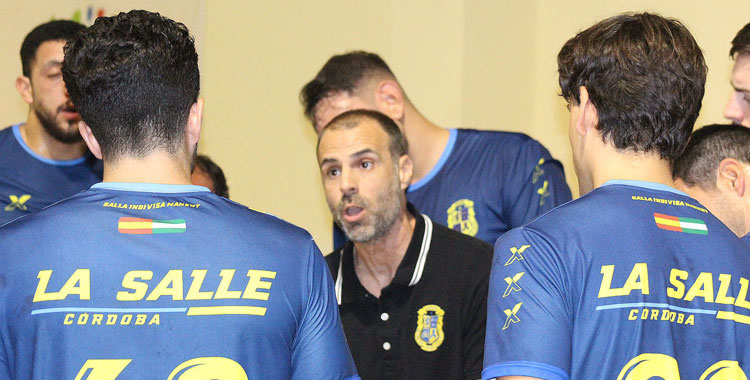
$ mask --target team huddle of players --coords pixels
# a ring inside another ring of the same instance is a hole
[[[230,201],[224,175],[207,157],[196,156],[203,111],[195,43],[184,25],[155,13],[137,10],[99,19],[89,28],[69,21],[46,22],[28,34],[21,47],[22,72],[15,85],[29,108],[28,120],[0,131],[0,322],[0,377],[11,379],[114,379],[137,378],[196,379],[494,379],[745,379],[750,365],[750,258],[746,242],[750,227],[750,23],[732,41],[734,92],[724,112],[735,125],[711,125],[692,132],[701,105],[707,70],[700,47],[681,22],[650,13],[621,14],[599,22],[568,40],[558,54],[559,84],[570,113],[569,134],[581,197],[572,201],[561,166],[538,141],[518,133],[439,128],[416,109],[386,63],[374,53],[356,51],[332,57],[300,93],[305,113],[318,134],[317,157],[327,202],[334,220],[334,252],[324,257],[307,231]]]

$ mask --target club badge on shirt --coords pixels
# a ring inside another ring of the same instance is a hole
[[[445,313],[443,309],[436,305],[431,304],[424,306],[418,310],[417,321],[417,327],[414,336],[416,342],[423,351],[430,352],[436,351],[444,341],[443,322],[443,317]]]
[[[475,213],[474,202],[468,199],[460,199],[452,204],[447,211],[448,216],[447,223],[448,227],[454,230],[460,231],[464,234],[471,236],[476,236],[479,228]]]

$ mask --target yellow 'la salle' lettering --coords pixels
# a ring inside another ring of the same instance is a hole
[[[156,300],[162,296],[171,296],[173,300],[183,300],[183,285],[182,270],[169,270],[162,280],[157,285],[145,300],[152,301]]]
[[[187,294],[185,298],[187,300],[209,300],[213,297],[213,292],[206,292],[200,291],[202,285],[208,270],[192,270],[191,276],[194,280],[192,281]]]
[[[33,302],[60,300],[64,300],[70,295],[78,294],[80,300],[90,300],[90,269],[76,269],[72,275],[67,280],[59,292],[47,292],[48,285],[53,272],[52,270],[43,270],[39,272],[37,277],[39,281],[33,298]]]
[[[627,296],[634,290],[640,290],[644,294],[649,294],[648,270],[646,263],[636,263],[633,268],[627,280],[622,288],[612,288],[612,282],[615,266],[613,265],[606,265],[601,267],[602,281],[598,295],[598,298],[601,298],[617,296]]]
[[[242,291],[238,291],[228,290],[231,283],[235,273],[235,269],[222,269],[220,273],[221,280],[215,294],[215,299],[240,299]]]
[[[262,270],[251,270],[253,269],[247,271],[248,282],[247,286],[241,298],[249,299],[264,300],[268,300],[270,294],[263,292],[258,292],[257,289],[270,289],[271,285],[271,281],[262,281],[262,278],[274,279],[276,274],[275,272]]]
[[[233,282],[236,269],[224,269],[219,272],[220,281],[214,292],[203,289],[204,282],[208,273],[206,269],[196,269],[191,272],[192,279],[185,295],[184,290],[183,270],[169,270],[149,294],[149,284],[145,282],[153,279],[153,271],[135,270],[127,272],[123,278],[122,283],[123,290],[117,292],[116,297],[118,301],[139,301],[145,299],[152,302],[163,296],[171,296],[173,300],[184,300],[239,299],[269,300],[269,293],[261,291],[270,289],[272,284],[270,280],[275,279],[276,272],[272,271],[251,269],[247,271],[247,281],[244,290],[230,290],[230,288],[239,288]]]
[[[690,288],[687,294],[684,299],[686,301],[692,301],[696,297],[700,297],[704,298],[705,302],[714,302],[713,287],[713,277],[711,273],[705,272],[701,272],[698,276],[696,280]]]
[[[672,269],[670,273],[670,285],[667,289],[667,296],[671,298],[680,299],[687,301],[692,301],[696,298],[703,298],[704,302],[724,304],[750,309],[750,301],[748,301],[748,292],[750,285],[749,280],[740,276],[738,280],[740,287],[736,297],[729,296],[729,293],[732,281],[732,274],[719,274],[718,277],[719,282],[718,291],[714,292],[715,287],[713,274],[708,272],[701,272],[695,279],[686,292],[686,285],[689,275],[687,271],[676,269]]]
[[[153,276],[153,271],[137,270],[127,272],[123,279],[122,284],[124,288],[133,290],[133,292],[118,291],[116,297],[117,301],[139,301],[145,296],[148,289],[148,284],[136,281],[136,279],[151,280]]]
[[[683,281],[688,278],[688,273],[689,272],[677,269],[672,269],[670,272],[670,284],[675,288],[669,287],[667,289],[667,293],[668,297],[680,299],[684,296],[685,291],[685,287],[681,280]]]

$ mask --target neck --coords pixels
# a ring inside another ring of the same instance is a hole
[[[103,179],[104,182],[122,182],[145,183],[174,184],[191,184],[191,180],[190,161],[178,158],[171,154],[163,151],[158,151],[141,158],[125,157],[121,157],[114,161],[105,159],[103,164],[104,168]]]
[[[413,173],[411,184],[414,184],[426,176],[434,167],[438,162],[448,143],[450,132],[431,122],[422,115],[410,104],[405,107],[403,126],[403,131],[406,139],[409,145],[409,155],[413,163]]]
[[[356,251],[355,271],[360,282],[368,291],[376,297],[380,297],[382,289],[389,285],[393,279],[410,243],[416,222],[416,218],[403,208],[401,215],[388,232],[382,237],[373,242],[354,243]]]
[[[27,122],[19,127],[21,136],[24,142],[33,152],[42,157],[53,160],[60,161],[73,160],[84,156],[87,152],[87,148],[84,141],[72,143],[64,143],[57,140],[48,134],[37,119],[35,114],[31,111]]]
[[[582,182],[581,195],[600,186],[610,180],[630,180],[645,181],[663,184],[674,188],[675,184],[671,172],[671,166],[669,162],[661,158],[658,153],[638,153],[618,151],[611,149],[602,149],[593,156],[597,158],[587,161],[592,163],[591,174],[591,188],[587,190]]]

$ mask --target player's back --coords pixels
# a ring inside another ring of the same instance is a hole
[[[548,213],[525,227],[506,234],[497,242],[491,283],[484,379],[511,373],[532,376],[527,370],[536,364],[537,377],[560,379],[678,379],[730,378],[743,370],[750,371],[750,301],[747,291],[750,274],[750,250],[722,224],[693,199],[666,186],[632,181],[612,181],[583,197]],[[508,362],[515,362],[516,367],[510,370]]]
[[[12,379],[90,378],[125,379],[249,378],[254,379],[321,378],[340,379],[356,375],[341,329],[328,269],[308,233],[276,218],[253,211],[195,186],[100,184],[50,208],[18,220],[0,229],[0,280],[0,333],[3,363]]]

